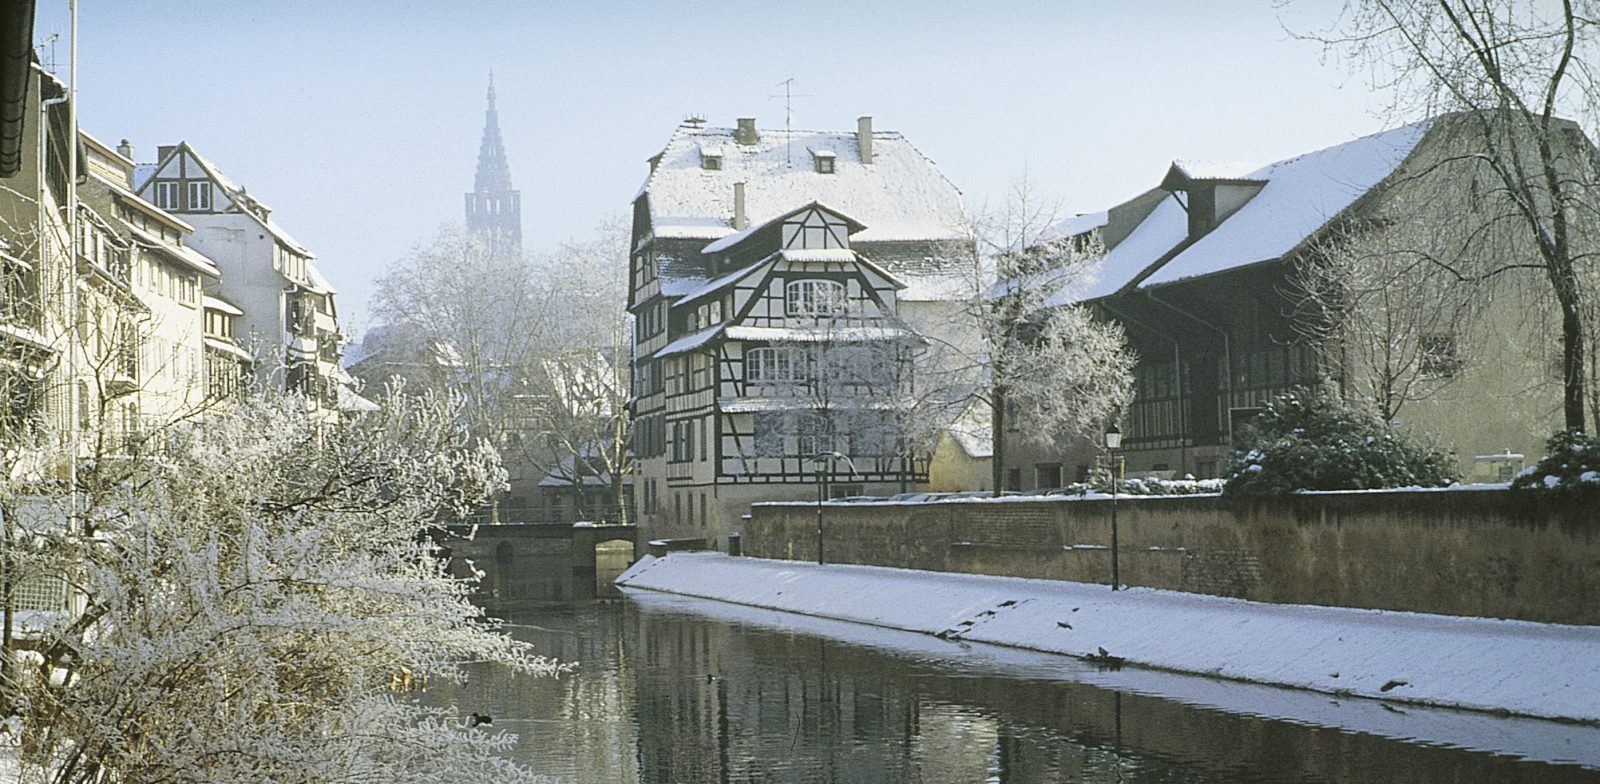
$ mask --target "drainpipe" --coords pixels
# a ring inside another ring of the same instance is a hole
[[[68,239],[67,243],[69,298],[69,321],[77,318],[77,288],[78,208],[77,183],[79,163],[77,152],[80,142],[76,106],[76,97],[79,65],[78,54],[78,0],[70,0],[70,50],[69,58],[71,73],[67,95],[68,127],[67,177]],[[69,486],[69,507],[72,520],[76,521],[79,515],[77,465],[80,442],[79,421],[79,409],[82,404],[78,394],[78,354],[73,334],[69,333],[69,372],[71,376],[69,387],[69,431],[70,435]]]

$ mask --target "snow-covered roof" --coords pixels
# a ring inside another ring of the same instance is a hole
[[[233,316],[240,316],[244,315],[244,311],[225,299],[208,294],[202,297],[202,303],[204,308],[210,310],[215,310]]]
[[[748,228],[725,235],[703,247],[702,253],[718,253],[733,247],[759,232],[790,217],[814,208],[828,212],[845,221],[851,234],[859,231],[864,227],[858,221],[846,214],[818,200],[814,199],[806,203],[791,205],[790,209],[770,216],[759,222],[752,223]]]
[[[977,459],[989,458],[993,457],[992,418],[992,410],[986,402],[974,400],[966,407],[947,428],[947,432],[969,457]]]
[[[194,232],[194,227],[176,216],[146,201],[121,183],[89,171],[88,176],[109,190],[130,207],[157,219],[182,232],[189,234]]]
[[[1076,215],[1060,221],[1044,231],[1040,240],[1049,241],[1073,237],[1107,225],[1109,212],[1103,210],[1096,212]]]
[[[720,398],[716,401],[719,412],[732,414],[792,411],[797,410],[870,410],[874,411],[901,410],[909,405],[908,401],[898,401],[880,397],[869,400],[852,399],[844,400],[826,400],[814,397],[799,397],[789,396],[773,397],[752,396]]]
[[[1226,180],[1253,179],[1252,175],[1261,169],[1260,164],[1250,163],[1194,160],[1180,160],[1173,161],[1172,169],[1189,179],[1204,180]]]
[[[204,274],[214,277],[221,277],[221,272],[214,262],[193,248],[168,242],[156,235],[131,224],[124,224],[141,246],[151,249],[163,251],[170,257]]]
[[[246,350],[231,342],[209,336],[203,336],[204,345],[218,351],[232,355],[241,360],[249,362],[253,362],[255,358]]]
[[[856,261],[855,251],[841,248],[807,249],[792,248],[780,251],[781,258],[786,261],[803,263],[808,262],[852,262]]]
[[[724,328],[718,325],[677,339],[656,352],[655,357],[660,358],[683,353],[694,350],[702,346],[713,338]]]
[[[719,291],[729,285],[770,266],[773,256],[764,260],[736,270],[713,280],[706,281],[689,290],[673,293],[681,298],[674,305],[683,305]],[[697,278],[692,280],[701,280]]]
[[[959,191],[940,173],[935,164],[897,132],[873,131],[873,163],[862,164],[855,132],[760,130],[756,144],[737,144],[733,128],[679,125],[640,192],[648,197],[653,231],[657,237],[718,239],[733,232],[733,184],[746,182],[746,213],[752,224],[759,224],[811,201],[821,201],[838,208],[866,225],[858,240],[965,239],[970,233]],[[724,157],[720,169],[701,168],[702,147],[720,147]],[[817,173],[811,155],[832,153],[836,160],[834,173]]]
[[[972,296],[974,282],[970,277],[958,274],[918,276],[903,275],[899,277],[906,286],[897,293],[898,301],[905,302],[958,301]]]
[[[314,293],[326,295],[336,293],[330,282],[322,275],[320,271],[314,263],[307,263],[306,268],[306,272],[310,287]]]
[[[1140,282],[1140,288],[1157,286],[1278,259],[1288,254],[1397,169],[1432,126],[1431,120],[1400,127],[1264,166],[1239,178],[1266,182],[1261,191],[1211,231],[1176,254]],[[1095,299],[1115,293],[1137,279],[1188,239],[1188,215],[1174,197],[1163,200],[1132,232],[1105,255],[1086,284],[1062,289],[1046,300],[1046,307]]]
[[[730,326],[726,330],[727,338],[733,340],[756,340],[790,342],[855,342],[894,339],[921,339],[914,331],[893,325],[848,327],[831,327],[824,324],[814,328]]]

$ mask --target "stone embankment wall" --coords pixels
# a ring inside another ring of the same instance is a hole
[[[1589,625],[1600,624],[1600,512],[1593,500],[1535,499],[1498,490],[1303,494],[1283,499],[1245,501],[1212,497],[1120,498],[1116,504],[1120,577],[1123,585],[1161,588],[1271,602],[1372,608]],[[827,561],[1110,584],[1112,503],[1108,500],[1057,499],[1030,501],[1009,499],[912,504],[829,504],[824,507],[824,551]],[[815,504],[757,504],[743,530],[743,553],[756,557],[816,560],[817,520]]]

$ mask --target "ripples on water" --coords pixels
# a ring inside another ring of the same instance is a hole
[[[494,728],[518,733],[517,758],[561,780],[584,783],[767,782],[1017,782],[1600,782],[1600,728],[1395,705],[1137,670],[1104,672],[1071,660],[676,598],[636,595],[620,603],[527,612],[514,618],[509,631],[559,659],[581,662],[578,673],[558,679],[521,678],[496,667],[476,666],[468,685],[433,689],[428,698],[494,716]]]

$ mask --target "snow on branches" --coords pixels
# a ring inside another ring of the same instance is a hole
[[[310,421],[293,399],[252,400],[153,442],[135,464],[100,461],[88,473],[116,472],[115,482],[85,477],[74,518],[67,493],[47,499],[70,524],[40,524],[35,532],[71,583],[76,609],[47,623],[32,653],[12,658],[5,685],[11,709],[24,719],[24,764],[43,780],[63,784],[111,779],[148,782],[291,781],[421,782],[535,779],[493,753],[510,742],[387,690],[396,671],[459,680],[459,662],[490,660],[530,673],[553,674],[561,667],[495,630],[467,600],[470,586],[451,578],[425,530],[442,516],[474,508],[502,486],[506,478],[493,448],[464,434],[458,402],[391,393],[380,411],[331,424]]]

